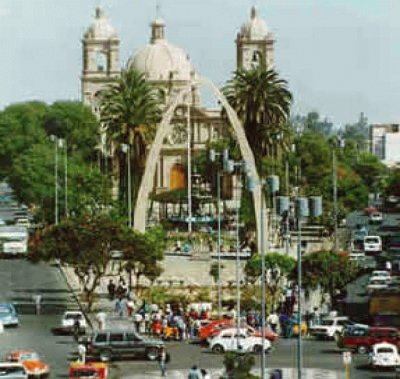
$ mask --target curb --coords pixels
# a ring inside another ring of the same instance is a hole
[[[68,287],[73,296],[74,299],[78,305],[78,306],[80,310],[84,316],[91,330],[93,330],[93,324],[91,319],[86,311],[75,290],[71,285],[69,281],[68,277],[64,269],[60,263],[56,263],[62,276]]]

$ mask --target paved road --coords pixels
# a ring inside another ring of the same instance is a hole
[[[14,302],[20,313],[20,326],[16,328],[7,328],[4,333],[0,335],[0,356],[2,357],[12,349],[32,349],[38,352],[51,366],[52,371],[51,378],[66,377],[69,357],[71,352],[75,350],[75,344],[70,336],[54,336],[51,331],[52,327],[57,327],[60,321],[60,316],[66,308],[77,308],[65,282],[57,269],[46,265],[34,265],[22,260],[0,260],[0,302]],[[32,294],[41,293],[43,298],[42,315],[35,315],[35,308],[32,301]]]
[[[71,337],[65,336],[54,336],[51,332],[51,328],[56,327],[59,322],[61,313],[67,308],[77,307],[62,277],[56,268],[45,265],[33,265],[27,262],[19,260],[0,260],[0,301],[14,301],[22,312],[20,328],[8,329],[0,336],[0,354],[3,355],[13,349],[29,348],[39,352],[52,367],[51,378],[66,378],[68,359],[72,359],[72,353],[76,350],[76,346]],[[315,378],[334,379],[343,377],[337,372],[343,369],[341,352],[335,346],[334,342],[305,340],[304,345],[304,368],[318,368],[307,372],[306,378]],[[194,364],[210,369],[221,370],[223,356],[211,353],[206,349],[195,344],[181,343],[169,343],[168,348],[171,354],[171,362],[169,366],[171,373],[170,378],[186,378],[187,370]],[[132,378],[157,378],[158,368],[157,363],[140,360],[113,363],[111,377]],[[294,368],[296,364],[296,339],[287,340],[281,339],[275,349],[267,358],[268,366],[278,368]],[[366,364],[366,356],[354,356],[355,366],[351,377],[356,379],[373,378],[393,378],[393,374],[372,373],[367,370],[355,368]],[[33,305],[31,299],[32,293],[41,293],[44,299],[43,314],[38,316],[33,313]]]

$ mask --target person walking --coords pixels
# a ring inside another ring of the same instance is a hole
[[[211,379],[211,377],[209,373],[204,369],[201,369],[201,371],[202,379]]]
[[[79,359],[80,363],[85,364],[86,362],[86,346],[82,344],[80,344],[78,345],[78,349]]]
[[[165,347],[161,347],[158,359],[160,368],[161,376],[164,377],[166,376],[167,366],[170,360],[170,356],[166,351]]]
[[[110,301],[113,301],[115,296],[116,285],[114,284],[113,280],[110,280],[107,287],[109,297]]]

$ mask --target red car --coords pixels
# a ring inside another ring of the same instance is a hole
[[[342,336],[338,337],[337,344],[339,348],[344,348],[351,349],[361,354],[369,352],[372,346],[377,343],[386,342],[393,344],[399,347],[400,345],[400,334],[397,328],[389,327],[370,327],[366,328],[352,328],[345,331]]]
[[[222,329],[226,326],[232,327],[233,324],[234,326],[234,320],[230,319],[221,319],[219,320],[215,320],[210,322],[207,326],[200,328],[198,336],[200,340],[200,342],[206,342],[209,337],[211,336],[211,334]]]

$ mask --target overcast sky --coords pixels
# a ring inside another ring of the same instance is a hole
[[[288,80],[295,97],[294,113],[301,113],[316,110],[337,124],[356,121],[360,112],[365,112],[371,122],[392,122],[400,120],[400,22],[400,0],[160,0],[162,7],[161,13],[167,24],[167,37],[171,42],[187,51],[198,72],[221,85],[228,79],[235,66],[235,36],[242,23],[248,19],[251,7],[254,3],[276,38],[275,53],[277,70]],[[125,63],[133,52],[149,41],[149,22],[154,18],[156,0],[0,0],[0,108],[14,102],[37,99],[49,102],[59,99],[80,99],[81,38],[94,15],[95,5],[102,4],[119,33],[121,40],[121,62]]]

